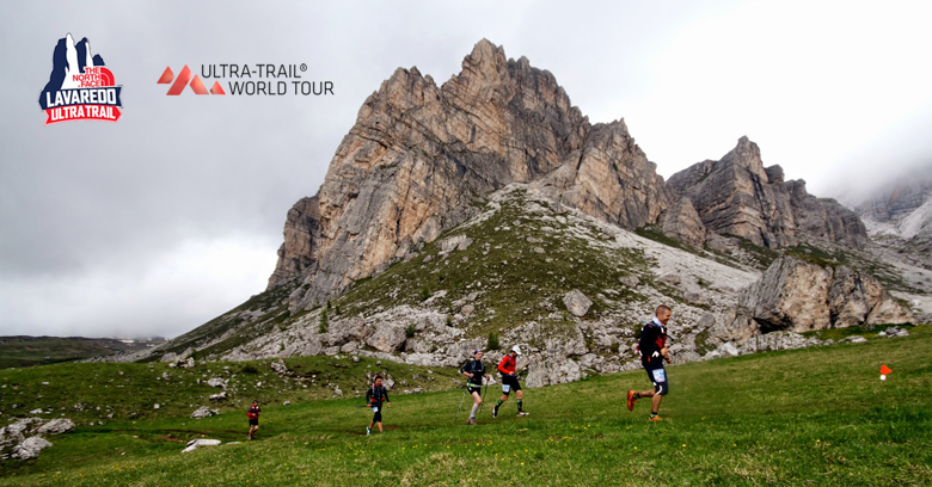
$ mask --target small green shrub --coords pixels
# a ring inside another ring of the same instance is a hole
[[[258,369],[253,365],[251,364],[246,364],[241,368],[241,372],[247,374],[255,374],[259,373]]]
[[[488,337],[487,344],[487,350],[497,350],[501,349],[498,335],[494,332],[490,332]]]
[[[319,324],[319,333],[323,334],[328,332],[329,322],[326,309],[321,314]]]
[[[410,324],[406,327],[405,332],[405,334],[407,338],[412,338],[415,336],[416,332],[416,327],[414,324]]]

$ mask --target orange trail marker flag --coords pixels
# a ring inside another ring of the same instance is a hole
[[[886,366],[887,365],[882,365],[880,370],[881,374],[880,380],[886,380],[886,375],[887,375],[893,371]]]

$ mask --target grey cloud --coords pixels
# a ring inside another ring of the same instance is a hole
[[[775,114],[748,108],[757,101],[717,93],[700,105],[668,101],[702,79],[733,87],[745,84],[720,67],[740,70],[729,51],[707,53],[709,63],[672,77],[661,64],[705,26],[725,16],[742,16],[750,4],[732,1],[670,5],[621,2],[570,4],[566,2],[243,2],[88,2],[52,4],[25,1],[0,3],[0,56],[7,67],[0,74],[0,308],[0,334],[33,333],[134,336],[178,333],[204,322],[260,290],[272,269],[286,211],[298,199],[317,191],[338,143],[353,123],[361,103],[398,67],[415,66],[441,83],[459,71],[462,59],[482,36],[504,46],[508,57],[527,56],[533,65],[552,71],[582,111],[598,123],[622,117],[665,176],[701,159],[721,157],[745,132],[760,143],[767,162],[784,164],[788,177],[805,177],[817,191],[833,187],[832,171],[858,151],[835,149],[839,159],[812,163],[791,127],[798,119],[774,120]],[[117,124],[80,122],[44,127],[36,98],[48,79],[55,42],[70,32],[78,40],[86,36],[124,87],[124,118]],[[167,65],[177,72],[185,63],[198,73],[202,63],[308,63],[306,79],[334,81],[336,97],[292,98],[165,96],[166,86],[154,83]],[[898,144],[894,134],[867,144],[874,155]],[[206,259],[212,243],[225,248],[230,261]],[[912,142],[912,159],[922,159],[931,148]],[[753,65],[782,62],[765,56]],[[158,274],[165,265],[176,270],[170,274]]]

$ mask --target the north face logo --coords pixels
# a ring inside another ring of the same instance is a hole
[[[66,37],[59,40],[54,50],[52,71],[48,82],[41,93],[39,100],[40,107],[47,113],[46,125],[67,121],[84,120],[97,120],[115,122],[121,117],[121,97],[122,86],[116,86],[114,74],[105,66],[101,55],[92,55],[89,41],[86,37],[76,44],[70,32]]]

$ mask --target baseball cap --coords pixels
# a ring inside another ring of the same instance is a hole
[[[511,350],[515,352],[518,355],[522,355],[522,353],[518,345],[515,345]]]

